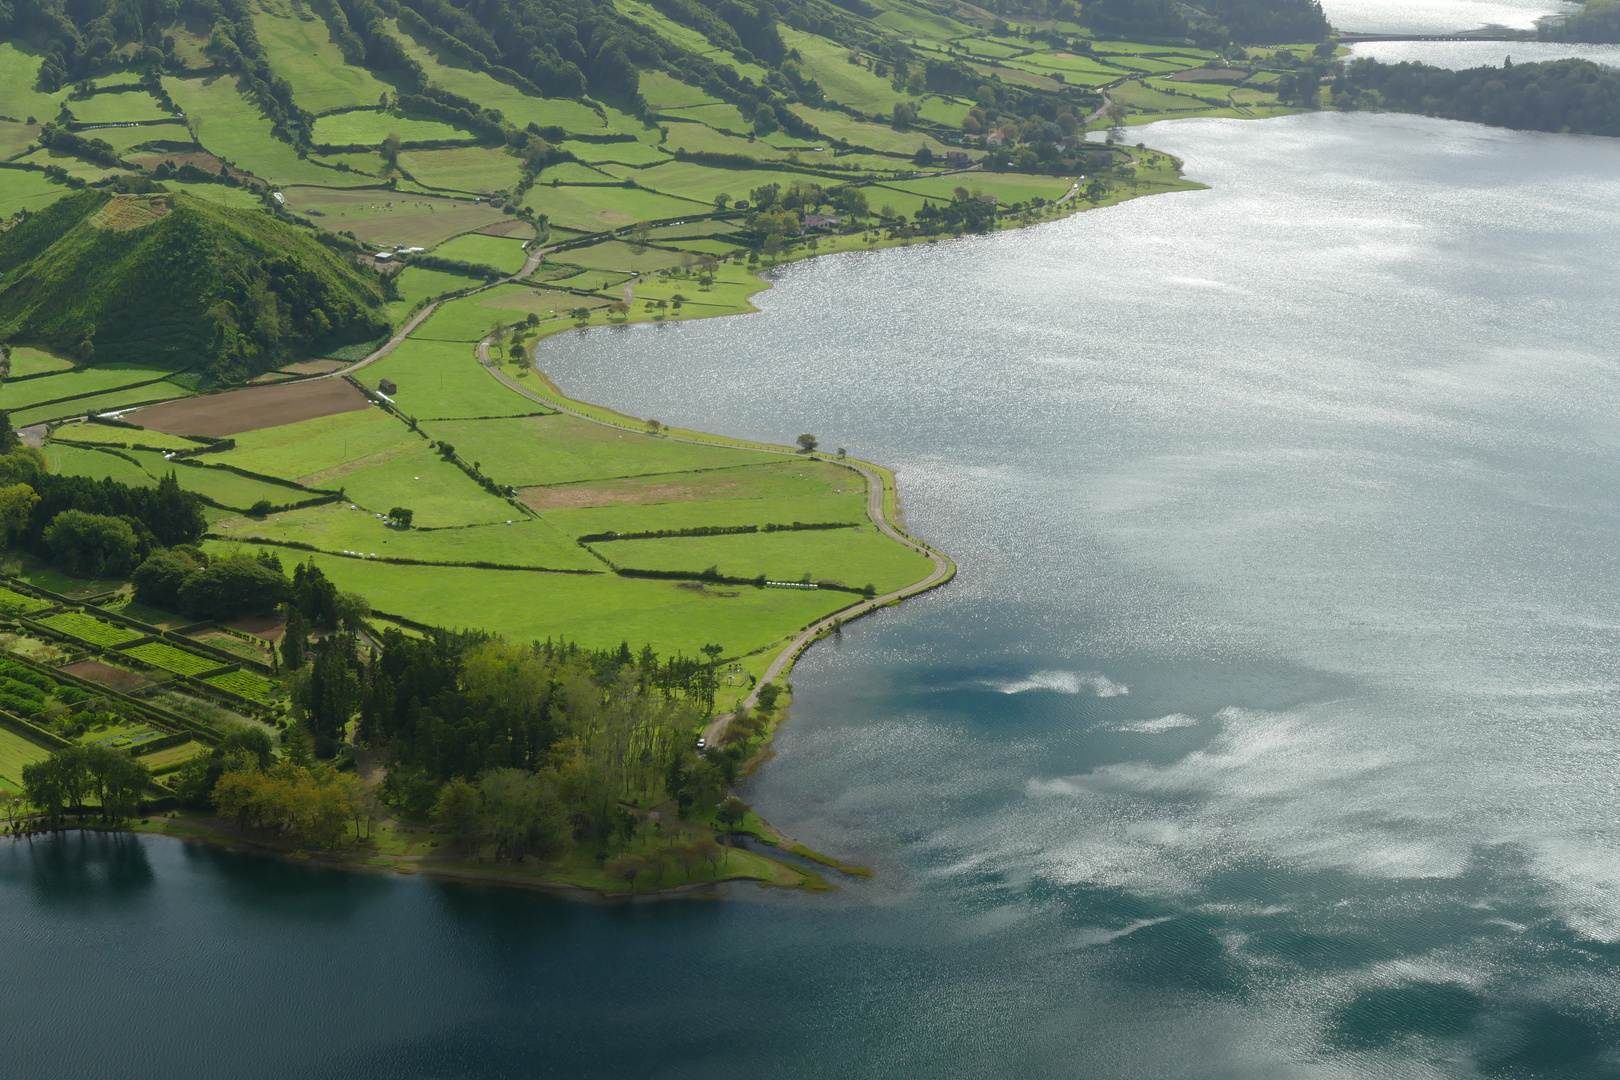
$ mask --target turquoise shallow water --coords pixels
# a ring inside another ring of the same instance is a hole
[[[813,649],[795,673],[795,715],[745,795],[787,832],[879,870],[830,898],[738,890],[726,900],[602,906],[393,878],[353,878],[149,840],[0,845],[0,1025],[13,1067],[41,1076],[350,1076],[1598,1077],[1619,1075],[1615,668],[1620,372],[1613,361],[1620,147],[1604,140],[1515,134],[1415,118],[1314,115],[1261,123],[1190,121],[1144,130],[1211,190],[1142,200],[1016,234],[814,261],[785,270],[755,317],[570,336],[547,343],[541,361],[571,393],[667,421],[785,442],[803,430],[898,469],[910,526],[959,557],[958,581]]]

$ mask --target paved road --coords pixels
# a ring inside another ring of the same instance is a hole
[[[872,468],[857,462],[811,455],[819,460],[836,461],[859,472],[866,481],[868,494],[867,514],[880,531],[932,561],[933,567],[929,575],[920,581],[862,602],[821,619],[804,629],[774,660],[741,704],[751,710],[757,699],[759,687],[782,676],[805,648],[836,626],[874,610],[937,586],[954,575],[955,566],[946,556],[917,541],[896,527],[884,512],[884,484],[881,476]],[[489,357],[489,342],[487,338],[478,345],[479,361],[491,374],[509,388],[534,401],[580,419],[625,430],[637,430],[587,415],[523,387],[499,368]],[[731,713],[715,717],[703,734],[712,745],[721,738],[730,722]],[[709,446],[720,445],[709,441],[665,435],[669,440]],[[757,450],[797,458],[805,456],[797,452],[753,447]]]

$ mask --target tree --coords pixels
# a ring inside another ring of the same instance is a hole
[[[65,510],[57,514],[45,531],[43,537],[55,560],[68,572],[91,578],[107,575],[122,576],[134,568],[141,554],[141,544],[129,522],[121,518],[75,510]]]
[[[305,662],[309,638],[309,622],[296,607],[290,607],[287,613],[285,626],[280,646],[281,662],[288,672],[293,672],[302,668]]]
[[[635,880],[647,867],[647,861],[643,857],[627,854],[623,854],[608,860],[604,865],[604,869],[609,879],[620,880],[633,887]]]
[[[779,256],[783,248],[783,236],[779,233],[773,232],[767,236],[764,245],[764,250],[765,254],[774,260]]]
[[[260,499],[250,506],[247,512],[247,516],[257,519],[262,519],[266,517],[274,511],[274,505],[267,499]]]
[[[0,548],[9,547],[13,539],[21,534],[27,524],[30,512],[40,499],[33,488],[26,484],[19,483],[0,487]],[[9,429],[0,429],[0,442],[7,433]],[[0,418],[4,417],[4,413],[0,411]]]
[[[774,709],[781,692],[780,686],[773,682],[766,682],[759,687],[756,698],[757,703],[760,710],[768,713]]]
[[[288,728],[283,738],[282,754],[283,760],[296,767],[306,767],[312,764],[313,759],[311,754],[309,737],[302,723],[295,723]]]
[[[722,802],[717,812],[718,819],[734,827],[741,824],[744,820],[747,813],[751,811],[751,806],[739,797],[731,795]]]
[[[640,221],[633,226],[630,233],[632,250],[638,253],[644,253],[648,246],[651,226],[647,221]]]
[[[0,410],[0,455],[9,454],[20,445],[20,440],[10,422],[9,412],[5,410]]]
[[[389,519],[396,525],[403,528],[410,528],[415,514],[412,509],[401,507],[393,507],[388,514]]]
[[[482,834],[483,826],[481,817],[483,798],[478,788],[463,778],[458,777],[451,780],[442,787],[432,813],[433,826],[449,835],[451,842],[459,851],[466,852],[473,850]]]
[[[797,437],[796,442],[802,452],[812,452],[819,446],[818,439],[813,434],[805,433]]]
[[[927,167],[933,165],[934,155],[930,148],[923,144],[916,153],[913,159],[914,163],[919,167]]]
[[[614,317],[622,319],[626,317],[630,309],[630,305],[623,300],[619,299],[614,301],[609,305],[610,311]]]
[[[732,197],[729,193],[721,192],[714,197],[714,204],[720,210],[726,209],[727,205],[732,201]]]
[[[229,554],[210,559],[207,566],[188,573],[178,592],[179,605],[188,613],[212,619],[230,619],[246,613],[270,616],[290,592],[288,580],[276,565],[267,560],[244,554]]]
[[[402,139],[397,133],[389,132],[381,144],[380,149],[381,158],[391,165],[397,164],[397,158],[402,148]]]

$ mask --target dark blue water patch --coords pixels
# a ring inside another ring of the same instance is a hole
[[[1353,1001],[1337,1010],[1331,1019],[1330,1031],[1333,1042],[1346,1049],[1365,1050],[1385,1047],[1411,1036],[1457,1040],[1473,1031],[1486,1007],[1485,998],[1457,984],[1416,981],[1397,986],[1371,988],[1358,993]]]

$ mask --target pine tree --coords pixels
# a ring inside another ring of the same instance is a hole
[[[296,671],[303,666],[308,645],[309,625],[302,612],[289,604],[286,624],[280,646],[282,663],[288,671]]]

